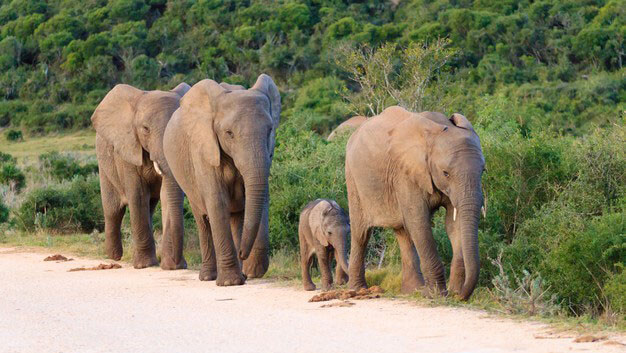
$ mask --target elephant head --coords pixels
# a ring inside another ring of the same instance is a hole
[[[485,164],[479,139],[470,122],[462,114],[454,114],[448,119],[441,114],[425,112],[416,114],[397,125],[391,133],[390,153],[409,176],[428,196],[436,192],[442,193],[450,200],[454,222],[459,222],[456,229],[460,232],[465,274],[465,279],[459,296],[466,299],[471,295],[477,283],[480,268],[478,246],[478,223],[483,202],[481,179]]]
[[[337,265],[342,267],[345,273],[348,273],[347,250],[347,240],[350,236],[350,226],[348,217],[340,206],[334,201],[328,201],[324,200],[317,205],[311,212],[309,218],[309,222],[312,227],[312,232],[314,236],[324,247],[331,246],[336,250],[336,257]]]
[[[97,133],[112,144],[115,152],[119,154],[124,161],[140,167],[143,163],[143,150],[148,152],[150,161],[154,163],[155,168],[160,175],[167,166],[163,151],[163,134],[173,112],[178,108],[180,99],[191,87],[185,83],[181,83],[170,92],[160,91],[143,91],[126,84],[118,84],[109,92],[95,110],[91,118],[92,122]]]
[[[218,83],[208,79],[203,80],[194,85],[181,101],[181,114],[184,127],[190,139],[190,146],[194,146],[193,161],[194,165],[202,165],[206,163],[215,168],[231,160],[243,178],[245,192],[244,223],[238,258],[245,260],[249,255],[256,238],[269,192],[268,185],[269,172],[274,148],[276,130],[279,123],[281,108],[280,94],[274,82],[268,75],[261,74],[252,88],[246,90],[239,86]]]

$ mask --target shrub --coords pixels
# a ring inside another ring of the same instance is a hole
[[[23,140],[23,135],[21,131],[13,129],[9,129],[5,132],[5,136],[8,141],[19,141]]]
[[[4,203],[1,197],[0,198],[0,224],[7,222],[9,218],[9,209]]]
[[[0,184],[5,184],[19,192],[25,185],[25,176],[23,172],[13,163],[8,162],[0,164]]]
[[[20,229],[31,232],[40,229],[61,233],[69,233],[78,231],[91,232],[94,228],[101,232],[104,226],[100,195],[99,178],[93,175],[85,178],[78,177],[69,182],[41,187],[29,192],[16,212],[17,224]]]
[[[66,154],[61,154],[55,151],[46,153],[39,156],[40,163],[45,172],[59,181],[67,179],[71,179],[76,176],[82,176],[84,177],[98,172],[98,166],[96,161],[90,161],[82,165],[79,162],[74,156]]]
[[[4,153],[0,151],[0,164],[8,163],[15,164],[16,164],[16,158],[11,155],[7,153]]]

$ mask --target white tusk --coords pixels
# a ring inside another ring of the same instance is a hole
[[[486,218],[486,210],[484,206],[482,206],[481,209],[483,217],[484,218]]]
[[[458,209],[454,208],[453,215],[453,221],[457,220],[456,219],[457,210]]]
[[[153,162],[154,167],[156,171],[159,175],[163,175],[161,170],[158,165],[157,162]]]

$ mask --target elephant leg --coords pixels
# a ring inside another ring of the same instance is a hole
[[[216,258],[212,240],[211,230],[205,215],[192,205],[191,205],[193,215],[196,222],[200,245],[202,262],[199,274],[200,281],[211,281],[217,279],[217,271]]]
[[[409,294],[424,286],[424,280],[421,272],[418,255],[414,245],[409,235],[404,228],[399,228],[395,230],[396,238],[398,242],[401,254],[402,270],[402,285],[401,289],[402,293]]]
[[[437,294],[446,295],[446,288],[444,267],[438,255],[436,245],[432,233],[430,212],[426,207],[414,209],[414,214],[404,214],[405,227],[412,239],[420,259],[420,266],[423,272],[425,279],[425,296],[432,296]]]
[[[458,223],[453,220],[452,206],[451,205],[447,207],[446,220],[445,218],[446,231],[451,242],[453,253],[451,264],[449,283],[448,287],[450,292],[458,294],[461,292],[465,279],[465,271],[460,234],[458,227]]]
[[[105,175],[100,173],[101,194],[105,226],[105,252],[110,259],[116,260],[120,260],[123,254],[123,249],[121,235],[121,225],[126,207],[122,205],[121,200],[117,192],[111,183],[107,180]]]
[[[332,274],[330,270],[330,264],[329,266],[330,258],[330,251],[326,248],[319,248],[315,250],[318,262],[319,267],[321,274],[322,290],[326,291],[331,289],[332,285]]]
[[[249,278],[261,278],[267,271],[269,267],[269,196],[264,209],[262,218],[254,245],[248,258],[243,261],[243,273]]]
[[[162,186],[160,192],[160,196],[162,212],[163,232],[161,258],[161,268],[165,270],[170,270],[183,269],[187,268],[187,264],[183,255],[183,235],[184,231],[183,224],[183,192],[175,181],[170,177],[164,177]]]
[[[312,281],[310,274],[310,271],[313,259],[313,255],[310,251],[307,246],[300,243],[300,255],[301,261],[302,279],[304,290],[309,291],[315,290],[317,288]]]
[[[370,236],[371,231],[361,224],[351,223],[351,249],[349,267],[349,280],[348,282],[349,288],[356,290],[363,288],[367,288],[367,284],[365,278],[365,261],[366,249]],[[349,210],[352,214],[352,209]]]
[[[335,277],[335,281],[337,285],[342,285],[347,283],[349,278],[347,273],[345,272],[337,260],[336,262]],[[335,259],[338,259],[339,257],[337,253],[337,252],[336,248],[334,251],[335,255]]]
[[[243,212],[239,212],[235,213],[232,213],[230,217],[230,225],[233,241],[235,245],[236,252],[239,253],[240,246],[242,233],[243,229],[243,222],[244,216]],[[241,266],[241,260],[240,263]]]
[[[215,252],[218,271],[216,282],[217,286],[224,286],[241,285],[245,283],[245,276],[243,275],[230,228],[230,212],[224,212],[229,209],[228,205],[221,202],[221,198],[213,198],[214,204],[208,205],[209,221]]]
[[[349,211],[351,226],[351,249],[348,269],[349,273],[349,279],[348,284],[349,288],[356,290],[367,287],[365,276],[365,261],[366,249],[371,233],[368,225],[366,224],[356,190],[354,188],[354,183],[350,176],[349,169],[346,167],[346,181],[348,191]]]
[[[156,253],[154,240],[152,230],[150,208],[150,198],[143,185],[139,185],[140,190],[136,190],[132,191],[129,201],[129,208],[130,212],[134,251],[133,260],[133,266],[138,269],[158,265],[158,261],[156,257]]]

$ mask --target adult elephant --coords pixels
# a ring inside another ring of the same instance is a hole
[[[346,155],[346,177],[352,229],[349,284],[352,289],[366,287],[364,261],[365,250],[369,237],[369,229],[374,226],[394,228],[400,249],[402,261],[402,292],[411,292],[425,285],[428,293],[447,294],[443,265],[438,256],[431,228],[431,219],[434,211],[441,207],[446,207],[446,229],[452,244],[453,252],[449,288],[465,300],[473,293],[479,275],[478,224],[483,198],[480,179],[485,165],[479,139],[471,124],[463,115],[455,114],[448,118],[442,114],[433,112],[411,113],[400,107],[390,107],[377,116],[368,120],[348,140]]]
[[[161,268],[169,270],[186,268],[187,265],[183,256],[183,193],[171,173],[163,152],[163,133],[173,113],[179,106],[179,101],[190,88],[185,82],[170,91],[144,91],[125,84],[118,84],[105,96],[92,115],[91,119],[96,132],[96,144],[103,209],[105,221],[105,247],[107,255],[110,259],[118,260],[122,257],[121,224],[127,205],[129,209],[134,251],[133,258],[133,267],[140,268],[158,265],[152,228],[152,216],[159,199],[161,200],[163,225]]]
[[[355,130],[368,119],[363,116],[355,116],[343,122],[333,130],[327,138],[327,141],[331,141],[339,136]]]
[[[269,265],[268,210],[269,201],[268,180],[281,108],[280,93],[270,76],[261,74],[252,88],[246,90],[239,86],[219,84],[212,80],[203,80],[194,85],[181,101],[181,106],[174,114],[164,136],[165,154],[173,174],[188,197],[198,228],[202,257],[200,280],[217,280],[217,286],[242,285],[247,277],[260,277],[266,272]]]

